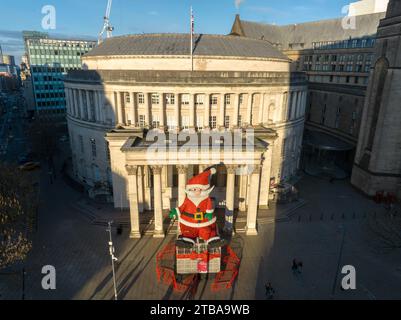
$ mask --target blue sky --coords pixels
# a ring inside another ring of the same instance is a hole
[[[111,15],[111,21],[115,28],[114,35],[134,33],[169,32],[189,32],[189,7],[193,6],[195,17],[195,28],[197,33],[208,33],[227,34],[230,30],[235,16],[238,12],[243,20],[281,24],[296,23],[338,17],[344,15],[341,10],[343,6],[349,4],[350,0],[306,0],[300,1],[290,0],[151,0],[114,0]],[[5,0],[1,7],[0,32],[0,44],[5,54],[13,54],[19,56],[23,50],[22,40],[20,31],[25,30],[44,31],[41,26],[43,15],[41,11],[44,5],[53,5],[56,9],[56,30],[49,33],[71,36],[78,36],[97,37],[102,25],[103,16],[106,8],[107,0]]]

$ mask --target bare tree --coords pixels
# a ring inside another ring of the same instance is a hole
[[[37,206],[37,202],[31,180],[32,179],[20,171],[16,168],[0,164],[0,269],[9,266],[18,261],[25,259],[31,248],[31,243],[28,237],[28,226],[35,213]]]

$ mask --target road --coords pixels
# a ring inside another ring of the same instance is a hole
[[[6,112],[0,119],[0,161],[10,164],[18,164],[18,157],[28,152],[26,138],[24,131],[27,121],[23,116],[23,113],[21,101],[19,93],[10,94],[9,100],[5,108]],[[18,109],[13,110],[14,105]]]

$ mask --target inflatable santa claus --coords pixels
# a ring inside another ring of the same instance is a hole
[[[177,218],[179,222],[179,226],[181,233],[177,241],[177,246],[188,247],[192,247],[198,237],[200,241],[205,241],[209,247],[215,247],[222,246],[223,242],[218,234],[216,219],[212,199],[209,197],[214,188],[210,184],[211,176],[216,173],[216,169],[210,168],[189,180],[186,186],[185,191],[187,196],[181,206],[170,211],[170,218]]]

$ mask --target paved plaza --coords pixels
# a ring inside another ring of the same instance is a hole
[[[242,259],[238,278],[233,288],[222,292],[214,293],[210,290],[212,279],[201,279],[194,299],[264,299],[264,284],[269,281],[276,290],[276,299],[401,299],[401,250],[379,250],[375,239],[366,224],[370,216],[383,214],[384,208],[355,191],[346,181],[330,182],[306,176],[299,183],[300,195],[306,204],[291,213],[287,219],[276,222],[267,219],[259,228],[259,237],[247,237],[242,232],[234,236],[235,247],[241,244]],[[110,258],[108,251],[108,235],[104,226],[92,224],[85,215],[75,209],[74,204],[82,200],[82,195],[69,187],[60,178],[51,186],[43,176],[42,195],[46,199],[40,212],[38,232],[34,235],[33,248],[25,264],[26,273],[25,290],[25,299],[113,299],[113,291]],[[156,253],[175,237],[171,234],[164,239],[154,239],[148,235],[139,240],[128,239],[128,231],[125,227],[121,236],[113,232],[118,259],[117,270],[118,295],[120,299],[182,299],[184,295],[174,292],[170,287],[158,283],[156,277]],[[342,239],[343,230],[345,230],[344,246],[339,266],[352,265],[356,268],[357,280],[357,289],[353,291],[341,291],[339,286],[341,275],[332,295]],[[21,277],[17,275],[1,275],[0,290],[1,299],[21,299]],[[41,288],[41,268],[45,265],[53,265],[57,272],[57,289],[52,291],[46,291]],[[293,258],[302,260],[304,265],[302,275],[296,276],[290,271]],[[102,210],[100,205],[93,210]]]

